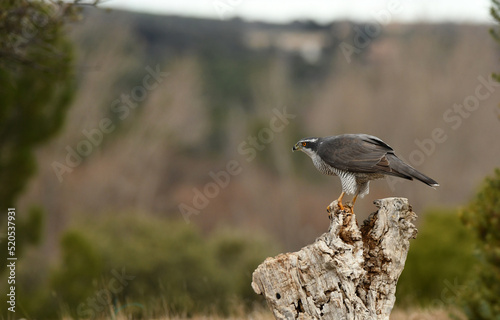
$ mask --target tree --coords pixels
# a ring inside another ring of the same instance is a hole
[[[497,298],[500,297],[500,233],[497,231],[500,230],[500,169],[496,169],[493,176],[486,178],[481,188],[475,197],[463,212],[462,217],[463,222],[471,229],[472,229],[478,240],[478,263],[472,274],[473,279],[466,288],[461,300],[461,305],[466,315],[471,319],[500,319],[500,305]]]
[[[497,23],[498,24],[500,24],[500,0],[492,0],[492,6],[490,9],[490,14]],[[489,33],[490,31],[490,34],[496,42],[500,43],[500,30],[497,26],[497,28],[490,28]],[[500,82],[500,74],[494,73],[492,75],[495,80]]]
[[[7,208],[14,206],[17,197],[22,191],[35,171],[35,162],[34,149],[56,134],[63,124],[75,87],[72,63],[72,47],[64,32],[66,21],[77,18],[78,8],[75,3],[47,1],[9,0],[0,3],[0,182],[0,226],[3,234],[6,229]],[[30,242],[38,237],[24,237],[20,235],[39,234],[40,230],[42,211],[37,209],[32,211],[27,219],[23,220],[16,219],[17,232],[16,243],[16,256],[23,247],[23,242]],[[3,255],[7,254],[6,242],[2,240],[0,249]],[[0,272],[6,268],[2,265]]]
[[[498,231],[500,227],[500,169],[496,168],[492,177],[486,177],[481,188],[469,205],[462,213],[462,220],[466,226],[472,229],[478,240],[478,257],[479,263],[472,274],[472,279],[466,288],[461,294],[460,304],[469,319],[500,319],[500,305],[497,300],[500,295],[500,235]],[[492,5],[490,9],[490,15],[500,26],[500,0],[492,0]],[[490,34],[496,42],[500,44],[500,27],[489,29]],[[493,72],[492,77],[500,83],[500,74]]]

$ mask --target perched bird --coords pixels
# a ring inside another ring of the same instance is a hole
[[[417,179],[432,187],[440,186],[437,182],[418,171],[398,158],[390,146],[377,137],[365,134],[345,134],[321,138],[313,137],[301,139],[293,146],[292,151],[300,150],[307,154],[312,160],[316,168],[325,175],[338,175],[342,185],[342,192],[338,199],[338,204],[341,210],[345,210],[342,201],[345,194],[354,194],[352,204],[353,206],[358,196],[363,197],[369,193],[369,181],[382,178],[386,175],[390,175],[410,180]],[[328,206],[326,211],[330,212],[334,209]]]

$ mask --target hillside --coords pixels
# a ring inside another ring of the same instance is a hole
[[[487,80],[492,72],[500,69],[498,48],[488,36],[488,26],[439,24],[383,25],[380,33],[367,34],[374,26],[340,22],[323,25],[307,22],[278,25],[238,20],[220,21],[168,16],[157,16],[116,11],[87,10],[82,21],[72,26],[71,35],[77,45],[77,71],[79,91],[60,136],[38,151],[39,171],[21,201],[20,208],[36,203],[42,204],[48,211],[46,252],[56,252],[57,236],[78,215],[97,216],[112,211],[139,211],[162,217],[185,218],[206,232],[222,225],[238,226],[253,230],[262,229],[279,240],[287,250],[297,249],[315,238],[328,226],[325,208],[340,192],[340,181],[319,174],[304,154],[291,154],[291,147],[301,137],[363,132],[378,136],[391,145],[399,156],[438,181],[442,187],[434,190],[418,182],[383,180],[372,183],[370,195],[357,202],[357,213],[368,213],[374,210],[372,200],[395,195],[409,198],[417,214],[430,207],[460,205],[468,201],[481,179],[500,163],[499,84]]]

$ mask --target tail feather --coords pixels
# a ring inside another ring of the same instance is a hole
[[[404,162],[395,155],[393,154],[389,154],[386,156],[389,161],[389,166],[392,172],[391,174],[407,179],[412,180],[414,178],[432,187],[436,187],[440,185],[436,181],[420,172]]]

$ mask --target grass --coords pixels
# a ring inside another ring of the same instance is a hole
[[[450,313],[452,313],[457,317],[453,319],[467,320],[464,316],[456,310],[438,309],[394,309],[390,317],[390,320],[451,320]],[[191,317],[179,316],[167,316],[156,319],[161,320],[274,320],[272,313],[270,311],[262,309],[257,309],[247,315],[242,313],[238,315],[227,317],[223,317],[212,315],[199,315]],[[135,319],[127,314],[118,315],[114,320],[124,320]],[[71,318],[66,318],[63,320],[71,320]]]
[[[440,309],[396,309],[391,313],[390,320],[446,320],[455,319],[466,320],[466,318],[463,314],[456,310]],[[455,318],[451,318],[450,315],[452,312]]]

